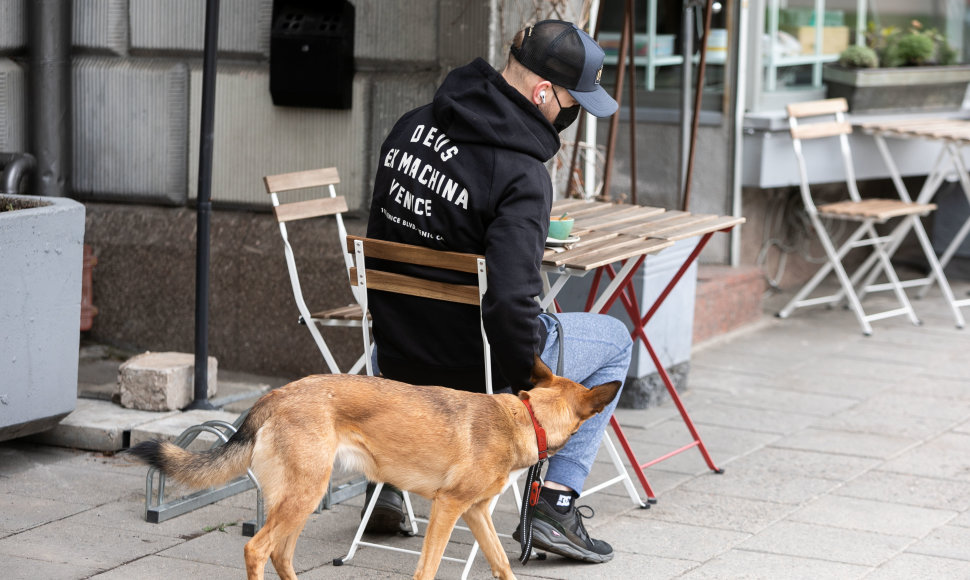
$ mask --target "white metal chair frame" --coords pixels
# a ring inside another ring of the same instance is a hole
[[[351,286],[356,304],[315,313],[311,313],[304,298],[293,250],[288,237],[286,222],[328,216],[334,216],[337,226],[340,246],[348,276],[353,264],[350,256],[343,250],[347,234],[341,214],[348,210],[345,198],[336,194],[335,184],[340,183],[337,168],[333,167],[268,176],[264,177],[265,188],[271,199],[284,245],[284,251],[295,302],[300,313],[300,322],[307,326],[331,373],[338,375],[341,371],[320,331],[320,326],[359,327],[366,320],[361,314],[357,287]],[[280,204],[278,194],[323,186],[329,189],[329,197]],[[347,372],[357,374],[365,365],[366,355],[362,355]]]
[[[368,312],[367,289],[371,288],[479,306],[480,328],[483,341],[487,394],[493,394],[490,349],[481,315],[481,302],[487,290],[487,272],[484,256],[440,251],[390,242],[347,236],[348,255],[352,252],[355,265],[351,270],[351,282],[355,287],[363,312]],[[477,275],[477,287],[443,283],[367,269],[365,255],[437,268],[473,273]],[[370,501],[367,505],[347,555],[334,560],[334,565],[340,565],[353,558],[358,547],[364,546],[417,555],[422,552],[388,545],[362,541],[362,536],[385,483],[377,482]],[[518,476],[526,470],[522,469],[512,473],[502,491],[492,499],[489,505],[489,514],[493,513],[499,498],[507,489],[512,491],[517,510],[521,503],[521,497],[517,485]],[[476,539],[466,559],[443,556],[442,560],[465,563],[461,579],[467,578],[479,549],[479,545]],[[369,326],[364,324],[362,328],[367,375],[373,375],[371,355],[372,347]],[[417,523],[427,523],[428,519],[415,517],[408,492],[403,490],[404,502],[414,535],[418,534]],[[465,526],[455,526],[457,530],[470,531]],[[499,536],[510,537],[506,533]]]
[[[940,286],[952,301],[952,295],[919,217],[935,209],[936,205],[915,203],[907,199],[862,199],[857,187],[848,136],[852,131],[852,125],[844,119],[848,103],[843,99],[829,99],[788,105],[790,130],[800,175],[800,190],[805,209],[827,256],[827,261],[778,314],[782,318],[789,316],[794,309],[806,306],[837,303],[847,299],[865,335],[872,334],[871,321],[902,315],[906,315],[914,325],[920,323],[904,290],[905,284],[900,281],[890,261],[890,257],[910,227],[914,230],[935,274],[940,277]],[[812,198],[801,140],[838,137],[850,199],[817,207]],[[899,302],[900,308],[869,314],[862,307],[859,292],[893,290]],[[860,223],[838,249],[829,236],[822,218]],[[869,246],[873,252],[850,278],[841,262],[851,249]],[[834,270],[842,288],[835,294],[813,298],[806,297]],[[874,226],[900,216],[902,220],[889,235],[879,236]],[[820,117],[835,119],[816,123],[800,124],[799,118]],[[872,284],[879,272],[885,274],[888,284]],[[868,274],[865,283],[859,286],[859,280]]]

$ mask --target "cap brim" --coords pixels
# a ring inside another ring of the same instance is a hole
[[[588,92],[583,92],[567,89],[576,101],[581,105],[583,109],[597,117],[608,117],[614,114],[618,108],[617,102],[602,87],[597,85],[596,90]]]

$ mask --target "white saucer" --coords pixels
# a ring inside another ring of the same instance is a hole
[[[564,246],[564,245],[578,242],[581,238],[578,236],[572,236],[566,239],[559,239],[548,237],[545,243],[546,246],[553,247]]]

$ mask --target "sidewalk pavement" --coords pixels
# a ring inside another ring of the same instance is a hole
[[[517,564],[518,545],[510,539],[503,540],[518,578],[758,578],[865,579],[970,578],[970,329],[957,330],[936,291],[914,303],[924,325],[916,328],[902,318],[878,321],[873,336],[863,337],[850,311],[820,308],[798,310],[786,321],[770,316],[789,296],[775,296],[765,300],[765,318],[754,326],[694,349],[685,403],[722,474],[713,474],[693,448],[646,471],[660,501],[647,510],[636,508],[618,485],[584,499],[597,513],[587,524],[592,534],[613,544],[617,554],[609,564],[585,565],[554,557]],[[242,522],[255,518],[255,491],[246,492],[157,525],[144,522],[145,467],[129,464],[120,455],[86,452],[16,440],[0,444],[0,575],[6,579],[76,579],[240,578],[244,576]],[[417,560],[414,556],[363,547],[344,567],[334,567],[331,560],[344,555],[358,522],[361,496],[311,517],[298,544],[295,563],[301,578],[410,578]],[[655,409],[617,411],[617,416],[642,461],[686,443],[688,433],[670,402]],[[514,502],[501,498],[494,519],[500,532],[510,533],[517,523]],[[456,531],[449,552],[459,556],[472,542],[468,533]],[[438,576],[458,578],[460,565],[444,561]],[[471,577],[489,578],[488,565],[478,556]],[[610,464],[602,457],[590,480],[608,477]],[[960,298],[970,292],[970,283],[956,282],[953,289]],[[417,547],[419,539],[398,538],[397,543]],[[427,514],[427,502],[416,501],[416,511]]]

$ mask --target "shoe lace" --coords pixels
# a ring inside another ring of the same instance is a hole
[[[583,519],[588,519],[595,516],[595,511],[590,505],[577,505],[574,509],[574,514],[577,535],[583,539],[588,544],[592,544],[592,541],[583,523]]]

